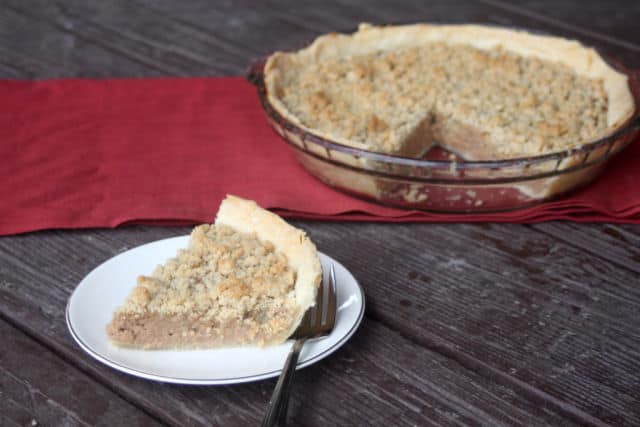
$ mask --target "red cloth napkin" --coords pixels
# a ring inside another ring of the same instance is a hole
[[[241,78],[170,78],[162,79],[64,80],[42,81],[0,81],[0,234],[10,234],[50,228],[110,227],[133,222],[179,224],[212,221],[222,198],[229,193],[256,200],[260,204],[285,216],[310,219],[401,222],[408,221],[479,221],[534,222],[556,219],[583,221],[640,222],[640,144],[635,143],[613,162],[601,178],[586,189],[568,198],[528,209],[505,213],[470,215],[443,215],[389,208],[349,197],[324,185],[303,170],[288,147],[268,126],[253,86]]]

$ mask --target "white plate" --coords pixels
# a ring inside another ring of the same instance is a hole
[[[288,341],[281,345],[264,348],[254,347],[242,347],[207,350],[170,351],[164,350],[145,351],[119,348],[111,345],[107,337],[106,328],[116,308],[121,305],[136,283],[136,277],[140,274],[150,274],[157,265],[174,256],[179,248],[186,248],[189,236],[181,236],[162,240],[143,245],[113,257],[96,268],[82,280],[72,294],[67,305],[66,318],[70,333],[83,350],[96,359],[115,369],[143,378],[173,383],[211,385],[231,384],[265,379],[279,375],[292,342]],[[326,255],[320,254],[324,272],[332,262],[336,270],[338,314],[335,327],[331,335],[323,339],[306,343],[301,353],[297,368],[305,367],[326,357],[335,351],[351,337],[362,320],[365,305],[363,291],[355,279],[346,268]]]

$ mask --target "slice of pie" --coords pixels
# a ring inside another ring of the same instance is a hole
[[[157,267],[151,276],[139,276],[137,285],[121,307],[116,311],[107,329],[108,337],[115,345],[148,349],[173,348],[200,348],[243,345],[269,345],[281,343],[289,337],[298,325],[307,309],[315,303],[316,291],[321,279],[321,268],[316,248],[303,231],[293,227],[276,215],[259,207],[256,203],[229,195],[221,205],[214,224],[198,226],[192,231],[188,248],[180,250],[176,257]]]
[[[310,46],[295,52],[278,52],[270,56],[265,66],[265,84],[269,101],[279,114],[310,132],[343,144],[367,150],[410,157],[419,157],[436,144],[468,160],[492,160],[535,156],[574,148],[597,139],[620,126],[632,115],[634,104],[626,76],[613,69],[592,49],[570,40],[501,28],[476,25],[418,25],[376,27],[363,24],[355,34],[330,34],[319,37]]]

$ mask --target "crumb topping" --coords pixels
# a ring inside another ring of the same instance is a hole
[[[120,312],[124,314],[142,316],[157,314],[164,316],[181,315],[194,319],[212,321],[213,327],[217,323],[248,324],[271,331],[280,331],[288,327],[296,310],[294,293],[295,273],[289,266],[285,255],[276,251],[271,243],[260,241],[255,234],[245,234],[223,225],[200,225],[192,231],[190,247],[179,251],[176,257],[157,267],[151,277],[141,276],[138,280],[138,285]]]
[[[607,129],[608,100],[602,82],[580,76],[565,65],[521,56],[499,49],[486,51],[463,45],[454,45],[438,42],[416,47],[304,64],[283,70],[282,83],[276,95],[303,125],[334,137],[363,143],[374,151],[403,154],[403,145],[415,129],[426,121],[436,125],[433,129],[445,129],[439,136],[447,135],[446,128],[462,124],[480,130],[486,137],[483,143],[492,145],[491,150],[504,158],[540,154],[577,147]]]

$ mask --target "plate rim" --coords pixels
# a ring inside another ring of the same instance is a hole
[[[71,318],[71,304],[77,290],[82,282],[95,271],[118,256],[133,250],[155,243],[188,237],[188,235],[181,235],[145,243],[115,255],[104,261],[89,272],[80,280],[67,300],[65,311],[65,318],[68,329],[72,337],[82,350],[96,360],[114,369],[137,377],[166,383],[192,385],[223,385],[238,384],[257,381],[275,377],[281,374],[282,369],[277,369],[272,371],[240,377],[224,378],[209,378],[195,379],[161,375],[126,366],[96,351],[83,340],[74,328]],[[366,304],[365,296],[363,288],[350,271],[341,263],[325,253],[318,251],[319,255],[340,266],[353,278],[355,289],[360,295],[361,304],[355,320],[346,333],[332,345],[312,357],[297,364],[296,370],[307,367],[327,357],[344,345],[353,335],[363,320]],[[284,343],[293,343],[290,339]]]

